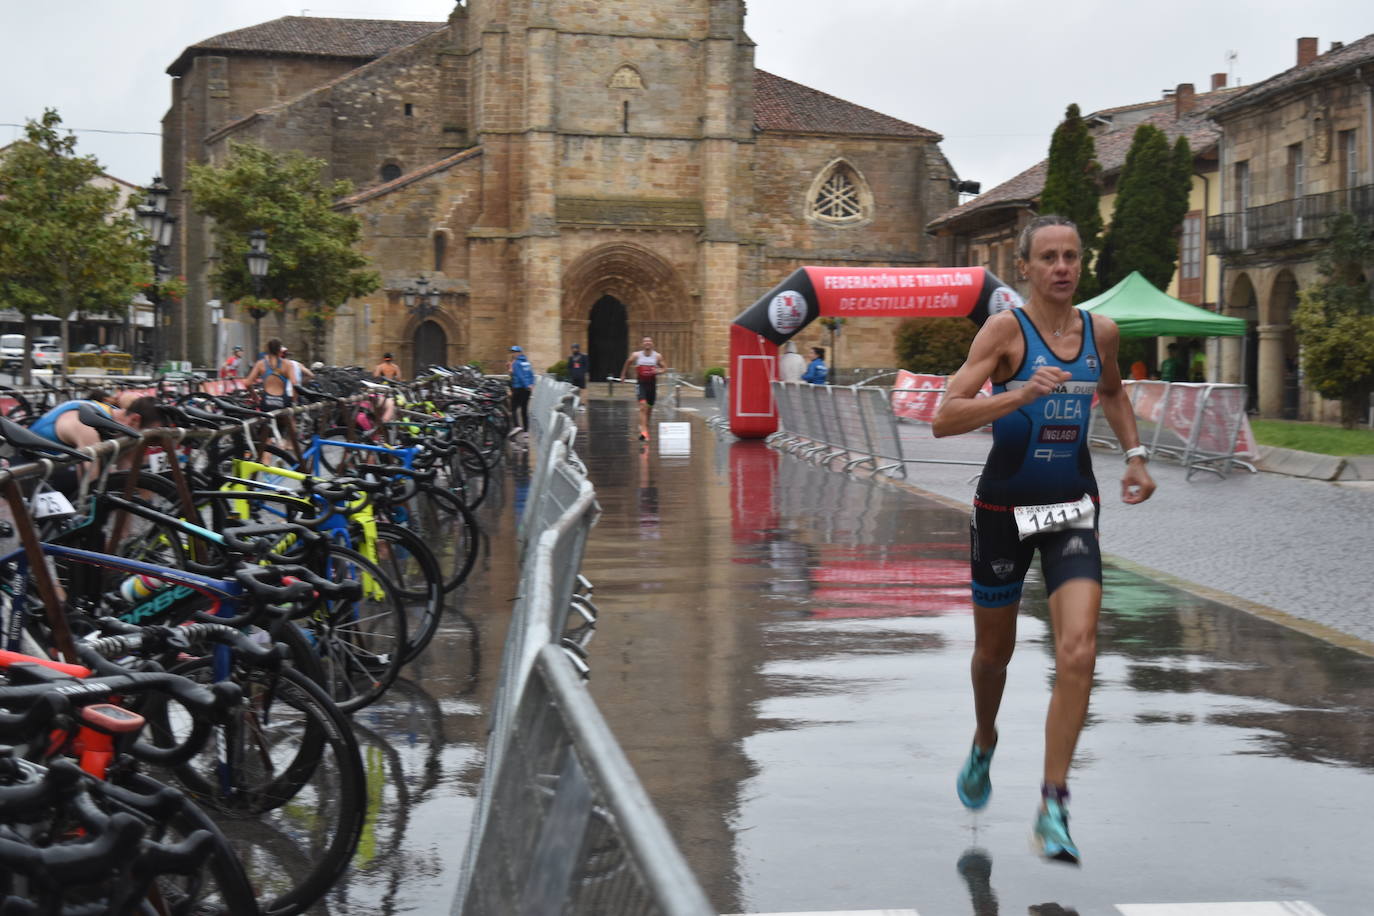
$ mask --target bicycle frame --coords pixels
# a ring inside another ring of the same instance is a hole
[[[401,466],[407,469],[413,469],[414,460],[421,450],[417,447],[398,447],[352,442],[341,440],[324,439],[317,435],[313,435],[309,446],[302,454],[302,461],[311,468],[311,472],[318,475],[321,469],[323,448],[330,447],[384,454],[393,459],[400,458]]]
[[[349,547],[356,547],[363,556],[374,564],[379,562],[377,543],[377,520],[371,500],[364,493],[344,507],[342,516],[337,513],[325,520],[321,528],[332,539]],[[265,474],[302,482],[310,480],[314,475],[292,469],[268,465],[249,459],[235,459],[234,464],[234,476],[225,489],[252,493],[245,481],[251,481],[254,485],[298,499],[305,505],[314,507],[312,502],[283,488],[255,479],[256,474]],[[364,570],[361,580],[365,593],[374,598],[381,598],[382,591],[371,575]],[[233,501],[238,517],[246,520],[251,518],[247,499]],[[355,546],[350,523],[356,523],[362,533],[361,542]]]

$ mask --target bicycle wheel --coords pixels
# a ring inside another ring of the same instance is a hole
[[[404,662],[407,634],[407,615],[398,589],[376,565],[355,551],[335,544],[329,544],[319,572],[332,581],[356,581],[362,583],[363,593],[361,598],[325,600],[316,611],[298,622],[312,641],[324,670],[324,679],[319,684],[346,713],[366,706],[380,697],[397,677]]]
[[[167,524],[116,511],[106,511],[88,534],[93,549],[164,566],[184,568],[185,550],[184,535]],[[181,502],[177,487],[171,480],[141,472],[130,500],[168,515],[181,516]],[[115,471],[108,476],[105,492],[123,497],[130,475],[129,471]],[[115,545],[109,545],[110,537],[115,532],[117,516],[126,515],[120,539]],[[192,521],[204,521],[193,516]]]
[[[439,563],[446,592],[455,589],[465,581],[476,561],[480,538],[480,527],[472,514],[459,498],[448,489],[422,484],[409,499],[393,505],[388,509],[389,520],[408,528],[431,546]]]
[[[154,878],[153,883],[168,912],[180,916],[200,916],[204,914],[261,914],[252,885],[232,846],[214,820],[188,798],[180,796],[179,805],[169,816],[165,810],[167,804],[164,800],[155,814],[150,799],[166,798],[166,785],[147,775],[124,768],[111,771],[109,782],[92,782],[92,793],[102,799],[105,807],[131,812],[143,818],[150,828],[148,837],[166,845],[175,844],[198,832],[209,833],[212,838],[211,851],[204,866],[190,874],[164,874]]]
[[[23,394],[17,390],[6,386],[0,386],[0,412],[8,419],[26,426],[40,415]]]
[[[469,509],[475,509],[485,497],[488,479],[488,465],[477,446],[467,438],[460,436],[445,441],[444,445],[453,449],[452,453],[435,461],[439,472],[434,481],[435,485],[451,490],[458,495]]]
[[[404,662],[413,661],[428,645],[438,628],[443,609],[444,583],[438,562],[428,544],[416,534],[405,527],[381,522],[377,527],[379,565],[399,589],[407,614],[407,637]]]
[[[257,889],[264,911],[278,916],[303,912],[326,893],[346,871],[361,836],[366,815],[366,777],[358,742],[346,717],[315,683],[298,671],[286,667],[277,672],[237,664],[231,679],[244,691],[238,711],[204,752],[169,774],[220,827]],[[181,741],[194,725],[184,708],[168,703],[164,715],[156,717],[165,742]],[[205,656],[175,667],[175,672],[206,684],[214,681],[213,660]],[[290,838],[287,852],[263,840],[273,834]]]

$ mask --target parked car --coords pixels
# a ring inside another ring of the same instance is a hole
[[[0,336],[0,367],[8,371],[16,370],[21,367],[24,352],[25,340],[22,334],[5,334]]]
[[[32,351],[32,363],[35,368],[53,369],[61,367],[64,361],[64,355],[58,346],[49,344],[36,344]]]

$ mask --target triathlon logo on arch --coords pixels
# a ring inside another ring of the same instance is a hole
[[[989,296],[987,307],[989,317],[1003,311],[1023,306],[1024,302],[1016,291],[1006,286],[998,286]]]
[[[773,297],[769,305],[768,315],[770,323],[779,334],[790,336],[802,327],[807,318],[808,308],[806,299],[801,293],[791,290],[786,290]]]

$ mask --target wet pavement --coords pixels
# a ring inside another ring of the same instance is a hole
[[[448,914],[455,892],[481,777],[489,712],[516,580],[514,503],[528,483],[527,469],[514,476],[506,466],[477,513],[485,529],[485,543],[470,579],[460,590],[433,642],[379,701],[352,716],[368,776],[369,818],[348,878],[310,912],[316,916],[378,916]]]
[[[1109,568],[1094,700],[1072,775],[1074,834],[1084,853],[1083,869],[1043,864],[1028,849],[1053,661],[1042,587],[1030,582],[1002,710],[992,802],[976,816],[960,807],[952,785],[973,728],[967,669],[973,633],[967,591],[967,515],[962,510],[891,487],[823,471],[757,443],[722,440],[698,418],[661,409],[655,419],[691,422],[689,454],[664,454],[660,441],[634,442],[632,401],[594,398],[579,419],[578,451],[588,465],[603,510],[583,563],[603,616],[589,648],[594,697],[715,907],[722,913],[910,909],[923,914],[1112,913],[1119,904],[1303,900],[1326,916],[1373,913],[1374,659],[1119,568]],[[515,585],[514,520],[526,477],[518,458],[482,513],[491,540],[463,597],[470,620],[455,616],[393,694],[360,715],[376,816],[351,879],[318,912],[339,914],[448,913],[481,768],[490,698]]]
[[[1043,724],[1052,670],[1046,607],[1038,581],[1029,586],[1002,712],[992,803],[977,816],[963,810],[952,786],[973,729],[967,670],[973,635],[967,591],[967,514],[909,493],[823,471],[754,442],[727,442],[694,419],[691,457],[671,457],[633,441],[630,402],[592,401],[579,442],[604,510],[583,562],[603,615],[591,652],[593,693],[712,901],[722,913],[914,908],[923,914],[1053,912],[1050,903],[1082,913],[1117,913],[1116,904],[1303,900],[1329,916],[1370,913],[1374,882],[1368,866],[1374,833],[1374,660],[1120,569],[1109,569],[1094,700],[1072,775],[1074,834],[1086,857],[1082,870],[1042,864],[1027,849],[1037,799]]]

